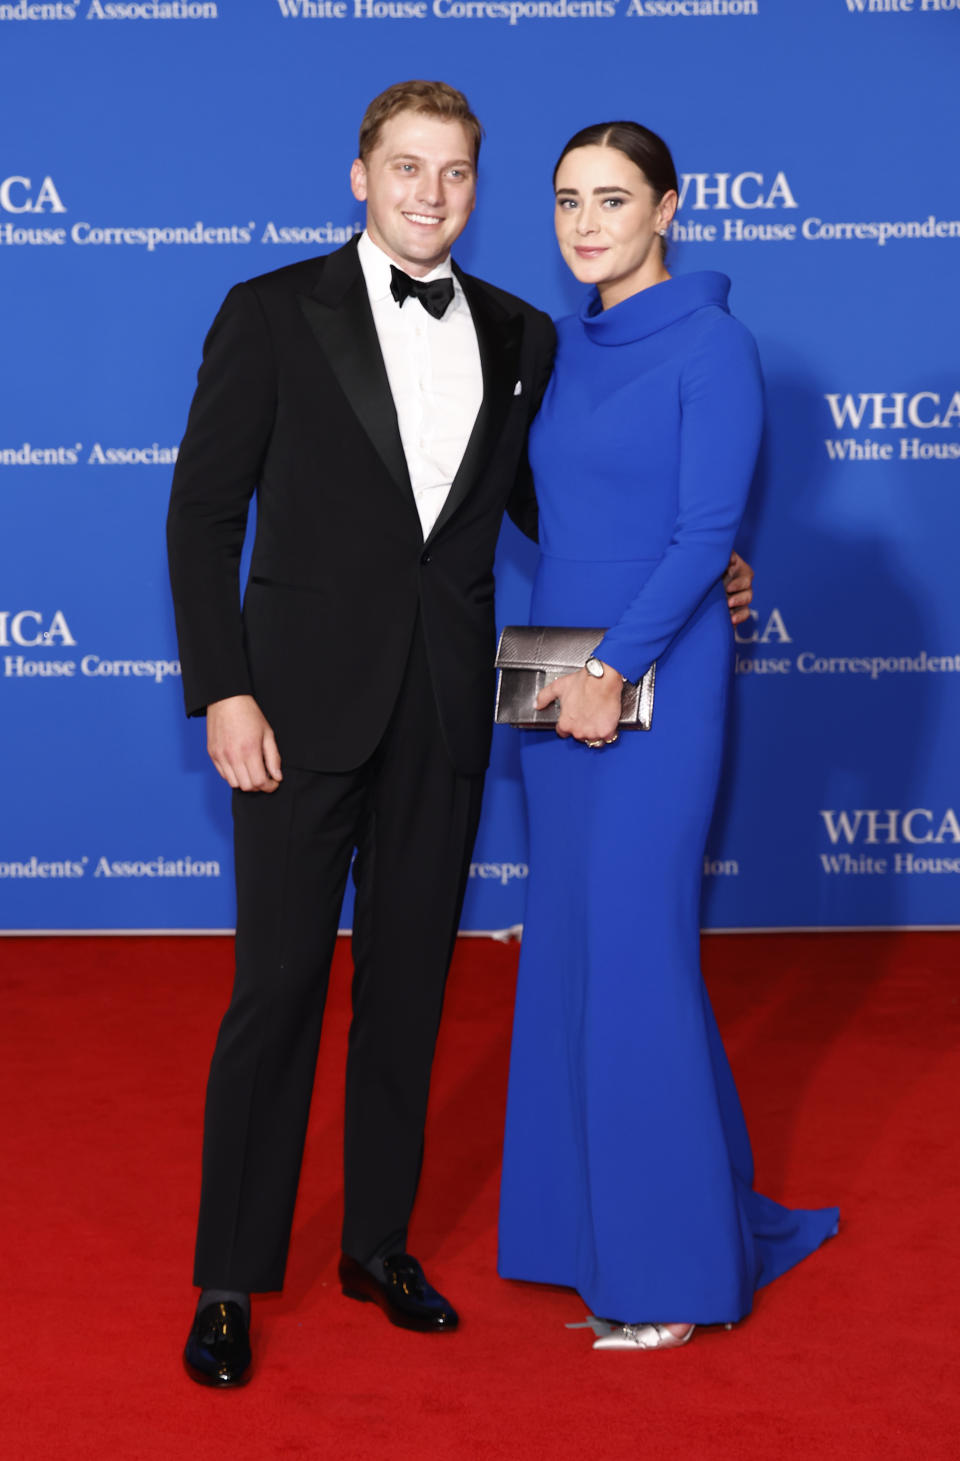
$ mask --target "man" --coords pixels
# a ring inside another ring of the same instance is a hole
[[[206,713],[210,758],[234,790],[237,926],[235,987],[219,1033],[208,1085],[195,1280],[203,1289],[184,1357],[192,1379],[223,1388],[249,1379],[249,1294],[282,1286],[328,977],[343,890],[356,848],[353,1007],[347,1064],[341,1286],[349,1297],[376,1302],[396,1325],[439,1333],[456,1328],[457,1315],[404,1248],[418,1178],[432,1055],[478,817],[491,728],[494,550],[504,508],[531,531],[536,511],[523,462],[526,433],[548,380],[555,335],[547,315],[452,266],[448,253],[474,210],[481,129],[462,94],[441,83],[409,82],[388,88],[366,111],[351,175],[353,194],[367,205],[366,232],[341,250],[254,279],[231,290],[209,333],[173,487],[167,533],[188,714]],[[252,564],[241,614],[237,564],[253,492],[259,506]]]

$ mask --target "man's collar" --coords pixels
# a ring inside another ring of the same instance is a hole
[[[357,251],[371,302],[377,302],[390,296],[391,268],[395,263],[370,237],[365,229],[358,240]],[[422,278],[426,281],[453,277],[457,297],[463,292],[453,273],[450,255],[446,259]]]

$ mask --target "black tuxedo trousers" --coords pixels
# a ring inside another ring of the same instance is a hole
[[[354,772],[328,773],[288,768],[276,793],[233,793],[238,904],[236,981],[231,1002],[221,1026],[208,1082],[195,1282],[205,1287],[264,1292],[282,1287],[338,916],[355,846],[356,899],[353,937],[354,975],[346,1084],[343,1250],[362,1262],[384,1247],[402,1251],[419,1175],[430,1073],[445,986],[480,809],[483,776],[457,774],[445,747],[421,632],[417,625],[401,690],[385,733],[372,757]]]

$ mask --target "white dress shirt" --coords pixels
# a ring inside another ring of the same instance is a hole
[[[453,277],[454,297],[441,320],[433,318],[415,297],[408,297],[400,307],[390,293],[392,260],[363,232],[357,248],[397,415],[401,439],[425,541],[440,513],[462,459],[481,404],[483,389],[481,365],[474,323],[460,283],[453,275],[449,258],[425,276],[425,280]]]

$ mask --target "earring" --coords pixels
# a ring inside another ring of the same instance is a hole
[[[665,238],[667,234],[667,230],[664,228],[657,230],[660,237],[664,237]]]

